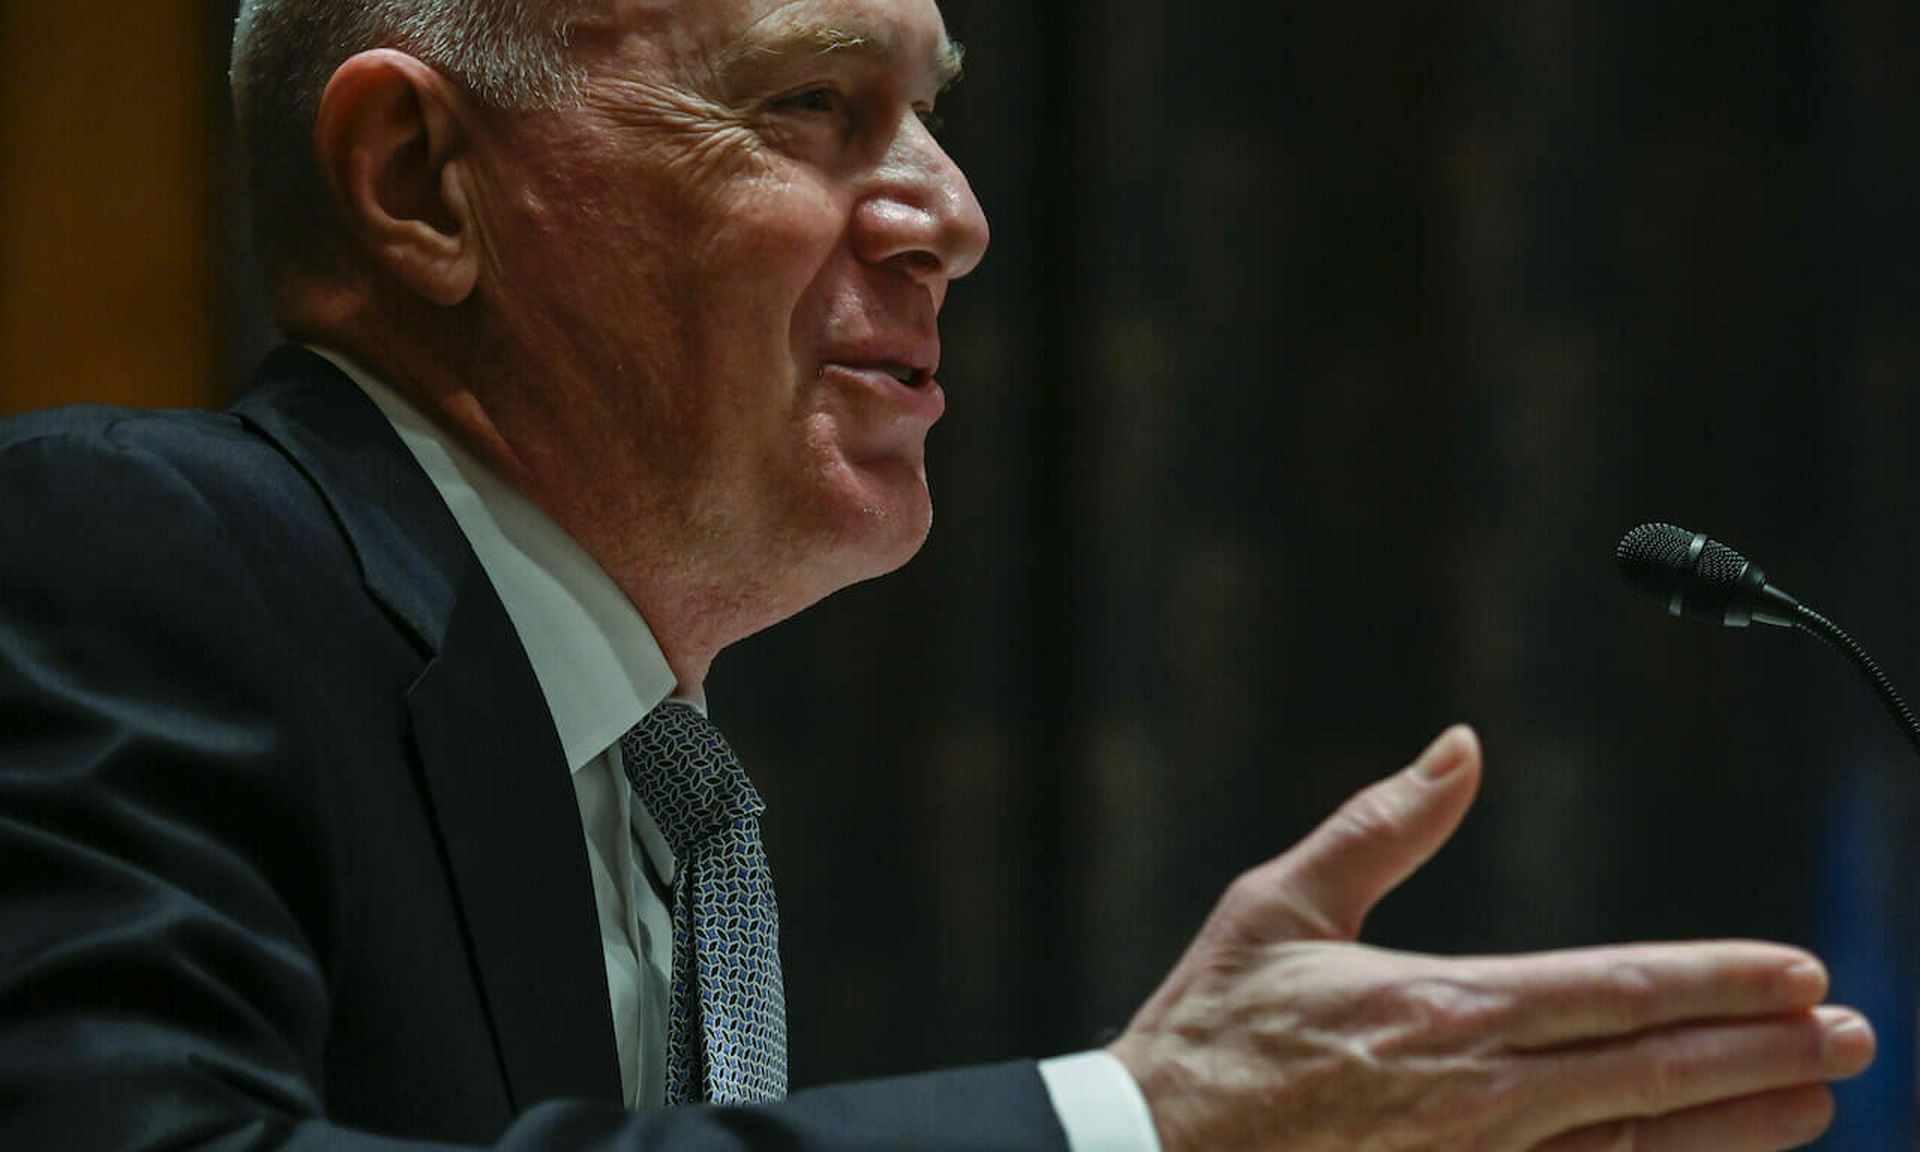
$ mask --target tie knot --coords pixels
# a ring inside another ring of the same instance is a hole
[[[621,740],[624,769],[636,793],[677,856],[686,859],[694,847],[734,821],[760,814],[765,806],[734,753],[716,727],[689,705],[669,700],[653,710]]]

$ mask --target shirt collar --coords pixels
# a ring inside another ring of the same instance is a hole
[[[447,505],[491,581],[523,645],[554,722],[571,772],[577,772],[617,742],[632,726],[675,692],[676,679],[643,617],[600,566],[548,516],[455,443],[403,397],[343,355],[321,348],[312,348],[352,379],[385,415]],[[688,700],[704,713],[704,699]]]

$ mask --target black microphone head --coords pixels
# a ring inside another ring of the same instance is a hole
[[[1622,538],[1616,550],[1616,558],[1622,578],[1635,590],[1663,601],[1669,599],[1686,578],[1691,568],[1691,554],[1696,534],[1668,523],[1652,522],[1637,526]]]
[[[1671,615],[1687,615],[1731,626],[1746,626],[1757,605],[1755,599],[1767,587],[1764,574],[1737,551],[1706,536],[1665,522],[1639,525],[1624,536],[1615,552],[1620,572],[1627,585],[1664,603]]]

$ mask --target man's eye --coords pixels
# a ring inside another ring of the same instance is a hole
[[[776,107],[784,111],[830,113],[839,110],[841,103],[838,93],[826,88],[818,88],[804,91],[780,98],[775,103]]]

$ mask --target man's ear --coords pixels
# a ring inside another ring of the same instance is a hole
[[[315,125],[316,161],[354,240],[366,256],[393,279],[437,305],[452,306],[467,298],[477,279],[480,255],[472,192],[471,151],[453,86],[423,61],[395,50],[375,49],[350,57],[333,75],[323,95]]]

